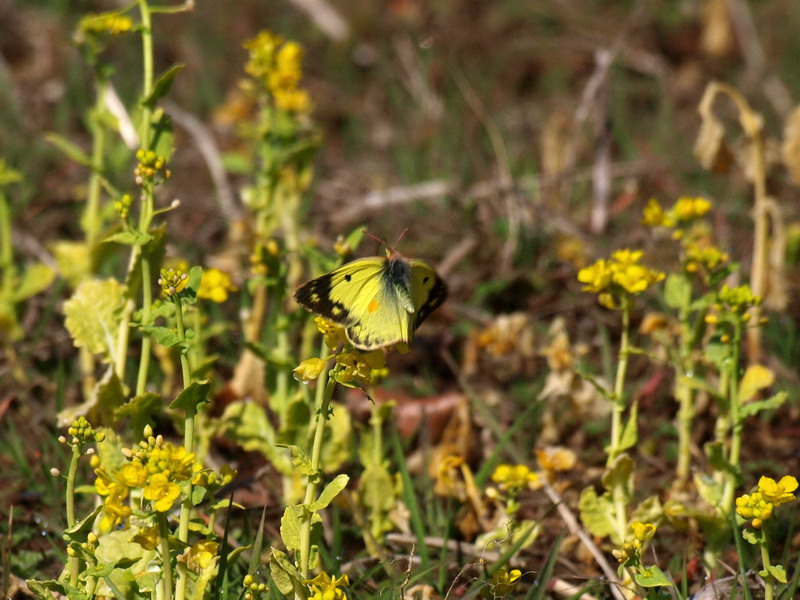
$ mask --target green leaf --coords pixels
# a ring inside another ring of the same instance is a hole
[[[319,474],[312,467],[310,458],[304,453],[302,449],[294,445],[276,444],[274,446],[288,448],[290,451],[291,461],[293,466],[300,474],[308,476],[316,476]]]
[[[744,540],[753,545],[757,545],[761,542],[761,538],[753,529],[745,528],[742,532],[742,536]]]
[[[194,485],[192,488],[192,505],[195,506],[199,505],[203,501],[207,495],[207,488],[199,485]]]
[[[340,474],[332,480],[324,489],[317,500],[308,505],[308,510],[312,512],[318,511],[327,507],[331,502],[346,486],[349,480],[349,476],[345,474]]]
[[[56,591],[63,596],[65,592],[63,585],[53,580],[40,581],[31,579],[26,581],[31,592],[38,598],[42,600],[54,600],[54,597],[50,590],[57,586]]]
[[[685,274],[681,274],[673,273],[668,276],[665,282],[664,291],[664,301],[670,308],[679,309],[687,309],[691,300],[692,290],[691,282]]]
[[[723,487],[721,483],[716,481],[706,473],[696,473],[694,476],[694,484],[701,498],[708,504],[713,507],[718,507],[722,499]]]
[[[333,411],[329,418],[325,431],[321,455],[321,468],[323,472],[332,473],[337,471],[344,463],[350,459],[350,455],[353,431],[352,426],[351,414],[344,406],[338,403],[330,403]]]
[[[638,521],[645,523],[657,524],[664,517],[664,510],[659,497],[654,495],[647,498],[638,504],[636,508],[632,511],[629,522]]]
[[[100,564],[94,567],[86,569],[84,573],[89,576],[94,577],[105,577],[111,574],[112,571],[117,568],[124,569],[129,567],[136,563],[140,559],[122,558],[120,560],[112,562]]]
[[[709,442],[704,445],[704,451],[712,468],[717,471],[727,472],[738,477],[740,473],[739,469],[728,461],[725,455],[725,451],[722,442]]]
[[[633,466],[633,460],[626,454],[622,454],[617,457],[607,469],[601,479],[603,486],[607,490],[612,490],[618,487],[624,488],[627,495]]]
[[[770,386],[774,383],[775,377],[774,373],[768,368],[762,365],[750,365],[745,372],[740,383],[739,392],[739,400],[743,403],[752,399],[762,390]]]
[[[154,239],[152,235],[135,229],[125,229],[127,230],[112,234],[101,240],[104,242],[115,242],[123,245],[136,246],[144,246]]]
[[[141,100],[141,104],[151,109],[155,108],[156,103],[167,94],[179,72],[184,68],[184,64],[177,64],[172,66],[159,76],[155,82],[152,90],[149,95]]]
[[[295,584],[301,585],[303,579],[297,569],[291,563],[285,553],[273,548],[270,557],[270,570],[272,577],[281,593],[285,596],[290,595],[294,590]]]
[[[785,569],[782,565],[772,565],[767,568],[767,570],[771,576],[781,583],[786,584],[787,582],[787,577]]]
[[[58,272],[69,284],[72,288],[76,288],[79,284],[90,276],[92,272],[92,251],[86,243],[62,240],[53,243],[48,246],[54,257],[56,262]]]
[[[179,393],[175,400],[170,405],[170,409],[182,409],[188,414],[195,414],[197,406],[207,401],[209,392],[211,385],[207,380],[192,382],[189,386]]]
[[[615,522],[616,520],[614,507],[611,499],[607,493],[599,497],[593,487],[587,487],[581,493],[578,505],[581,520],[585,527],[594,535],[600,537],[611,537],[612,541],[617,545],[621,543],[616,534]]]
[[[86,542],[89,532],[91,532],[96,518],[102,510],[102,505],[99,505],[88,515],[71,527],[64,530],[64,536],[71,541],[76,541],[82,543]]]
[[[153,326],[145,325],[140,328],[145,332],[153,336],[158,343],[166,348],[171,348],[179,345],[181,342],[175,329],[159,326]]]
[[[216,575],[219,559],[216,555],[203,570],[198,575],[194,585],[193,591],[190,598],[192,600],[202,600],[207,596],[206,592],[212,579]]]
[[[637,584],[644,588],[663,587],[672,587],[672,583],[658,566],[653,565],[653,566],[647,568],[643,568],[638,572],[633,575]]]
[[[296,551],[300,549],[301,537],[300,538],[301,519],[304,509],[302,505],[287,506],[281,519],[280,532],[282,540],[288,551]]]
[[[160,411],[164,403],[162,398],[159,394],[151,392],[147,392],[135,397],[125,404],[121,406],[114,411],[114,416],[117,421],[127,417],[130,419],[130,430],[138,433],[142,431],[145,425],[152,421],[152,416]]]
[[[116,338],[120,321],[119,309],[124,301],[125,288],[115,279],[98,280],[94,279],[82,282],[71,297],[64,303],[65,323],[76,347],[84,347],[94,354],[101,355],[101,359],[106,362],[112,362],[116,348]]]
[[[59,134],[50,132],[44,135],[44,139],[55,146],[70,159],[84,166],[88,167],[92,167],[92,158],[74,143],[65,137]]]
[[[110,425],[114,423],[115,410],[125,402],[125,393],[121,382],[111,366],[109,366],[102,377],[96,384],[90,397],[79,405],[67,407],[58,413],[58,421],[60,426],[69,426],[77,417],[86,416],[97,425]]]
[[[740,408],[740,414],[741,418],[746,418],[750,416],[753,416],[764,410],[775,410],[785,403],[788,396],[786,392],[780,392],[769,398],[753,402],[746,404]]]
[[[638,441],[638,402],[634,402],[632,406],[628,419],[624,425],[620,439],[619,446],[616,450],[618,452],[623,452],[628,449],[634,447]]]
[[[55,271],[48,266],[42,263],[35,263],[26,269],[21,279],[17,284],[11,294],[11,301],[14,303],[20,302],[38,294],[48,288],[53,281],[56,275]]]

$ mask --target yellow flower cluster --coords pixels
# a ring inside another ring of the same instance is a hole
[[[768,520],[773,514],[775,508],[796,499],[794,492],[798,489],[798,480],[792,476],[785,476],[778,482],[771,478],[762,476],[759,481],[757,490],[751,494],[744,494],[736,499],[736,513],[747,520],[752,520],[751,525],[757,529],[761,527],[764,521]]]
[[[218,552],[219,544],[216,542],[208,540],[199,540],[189,547],[179,559],[185,561],[186,566],[191,572],[199,573],[208,567]]]
[[[208,299],[216,303],[224,303],[228,298],[228,293],[237,289],[232,283],[230,276],[225,272],[215,268],[210,268],[203,271],[201,282],[197,294],[199,298]]]
[[[653,538],[657,529],[655,525],[638,521],[634,521],[630,524],[631,534],[621,547],[612,551],[612,553],[617,559],[622,564],[638,558],[646,542]]]
[[[385,354],[381,349],[365,352],[356,350],[340,353],[336,356],[336,362],[340,366],[334,377],[337,382],[344,385],[356,384],[362,387],[369,385],[385,374],[386,360]]]
[[[731,288],[726,284],[720,289],[719,296],[720,302],[724,304],[726,308],[732,312],[741,313],[754,306],[760,305],[760,298],[753,293],[751,288],[747,285],[738,286]]]
[[[347,600],[347,596],[344,590],[339,588],[349,585],[349,578],[346,574],[339,577],[332,577],[325,572],[322,572],[312,579],[303,581],[311,588],[312,593],[311,600]]]
[[[684,261],[684,267],[688,272],[693,273],[702,270],[709,272],[713,271],[729,260],[728,254],[713,246],[703,246],[694,241],[690,241],[684,245],[685,256]]]
[[[192,453],[188,452],[185,447],[163,442],[161,437],[152,437],[152,430],[148,425],[145,429],[146,440],[141,442],[135,451],[125,450],[130,460],[115,472],[110,474],[101,468],[96,469],[95,491],[104,498],[104,516],[99,527],[105,531],[119,527],[127,527],[131,509],[126,501],[132,488],[141,488],[144,499],[151,501],[152,509],[157,512],[168,512],[182,493],[180,483],[190,481],[195,485],[223,485],[233,479],[234,471],[225,467],[220,475],[206,471]],[[140,532],[144,544],[150,544],[153,535]]]
[[[171,177],[171,172],[167,167],[167,161],[166,157],[162,156],[151,150],[146,151],[140,148],[136,153],[138,163],[134,170],[135,180],[138,185],[142,185],[146,183],[153,184],[158,184]]]
[[[105,433],[95,431],[85,416],[82,416],[73,421],[67,432],[70,437],[69,445],[82,445],[93,441],[102,442],[105,438]],[[66,437],[62,436],[59,439],[60,442],[65,444],[69,442]]]
[[[524,464],[513,465],[507,464],[501,464],[496,468],[491,477],[501,491],[514,493],[522,489],[537,485],[539,482],[539,478],[537,474],[533,472]]]
[[[256,581],[252,575],[248,574],[243,579],[243,585],[246,590],[244,596],[244,600],[253,600],[259,597],[268,591],[267,585],[265,583]]]
[[[505,568],[499,568],[487,582],[489,584],[488,591],[491,593],[482,593],[483,596],[489,598],[504,598],[510,594],[514,589],[522,574],[519,569],[515,569],[509,570]]]
[[[160,276],[157,282],[161,288],[162,292],[167,296],[172,296],[184,290],[188,284],[188,274],[184,272],[181,268],[162,268],[160,271]]]
[[[344,328],[318,315],[314,320],[319,332],[323,335],[326,346],[331,350],[336,350],[340,344],[348,344]]]
[[[578,272],[578,281],[585,284],[583,290],[600,295],[601,303],[612,308],[615,304],[612,296],[625,294],[630,295],[640,294],[653,285],[663,280],[666,276],[663,272],[649,268],[639,262],[642,256],[642,251],[635,251],[628,249],[615,251],[609,260],[601,259],[589,266],[582,269]]]
[[[672,228],[695,220],[707,214],[712,208],[711,202],[705,198],[684,196],[678,199],[670,210],[666,211],[655,198],[651,198],[643,211],[642,224],[651,227],[665,227]]]
[[[302,73],[303,50],[295,41],[286,41],[281,37],[265,31],[244,43],[244,47],[249,51],[249,59],[245,67],[247,73],[272,95],[276,108],[294,113],[308,113],[312,107],[308,91],[298,88]]]
[[[85,16],[79,21],[77,29],[76,38],[79,43],[83,42],[87,34],[96,34],[101,33],[113,35],[119,35],[133,30],[133,22],[130,17],[114,12],[109,13],[89,14]]]

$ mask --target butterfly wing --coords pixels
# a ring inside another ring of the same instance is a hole
[[[444,281],[433,268],[421,260],[410,259],[411,271],[411,290],[415,311],[414,330],[418,327],[433,311],[443,304],[447,297],[448,291]]]
[[[447,294],[444,282],[429,265],[419,260],[407,260],[401,257],[371,257],[353,261],[298,288],[294,296],[297,302],[306,308],[345,328],[347,336],[353,346],[362,350],[372,350],[401,342],[411,342],[416,328],[432,311],[443,303]]]

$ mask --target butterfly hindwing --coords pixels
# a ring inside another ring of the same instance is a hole
[[[407,260],[394,253],[386,258],[376,257],[358,259],[299,287],[294,295],[297,302],[306,308],[345,328],[348,339],[355,347],[364,350],[371,350],[391,345],[398,342],[411,342],[416,328],[434,309],[441,305],[446,297],[446,285],[430,266],[419,260]]]

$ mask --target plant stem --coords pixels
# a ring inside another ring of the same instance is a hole
[[[736,472],[726,472],[721,509],[725,515],[729,514],[733,507],[735,489],[738,483],[737,471],[739,471],[742,440],[743,422],[740,412],[739,385],[739,370],[740,350],[742,335],[742,326],[741,321],[736,321],[734,327],[734,334],[731,342],[731,353],[730,362],[727,367],[729,384],[728,395],[730,411],[731,437],[731,443],[728,461],[734,468]]]
[[[78,465],[81,454],[81,448],[79,444],[72,444],[72,454],[66,479],[66,486],[65,501],[66,507],[67,527],[70,528],[75,525],[75,512],[74,497],[75,483]],[[78,581],[80,570],[80,559],[76,556],[70,556],[68,562],[70,577],[70,584],[74,587],[78,586]]]
[[[175,306],[176,323],[179,341],[180,355],[184,388],[188,388],[191,384],[191,370],[187,353],[185,330],[183,320],[182,302],[178,296],[174,294],[173,299]],[[191,480],[187,483],[186,495],[181,504],[178,533],[178,539],[184,544],[188,542],[188,535],[189,523],[192,506],[192,485]],[[194,452],[194,437],[196,410],[186,411],[184,419],[184,445],[188,453]],[[176,600],[184,600],[188,575],[185,563],[181,562],[178,566],[178,578],[175,596]]]
[[[141,252],[141,259],[142,283],[142,325],[150,325],[150,312],[152,301],[152,290],[150,266],[149,260],[145,252]],[[137,380],[136,395],[145,394],[149,367],[152,341],[149,333],[145,332],[142,339],[141,354]],[[146,226],[149,230],[149,222]]]
[[[325,426],[328,419],[328,408],[337,382],[332,376],[328,381],[323,394],[318,394],[318,403],[316,409],[316,425],[314,434],[311,458],[311,466],[312,474],[308,478],[303,505],[309,505],[315,500],[319,478],[321,452]],[[303,579],[308,579],[309,572],[310,544],[311,521],[312,513],[303,514],[301,525],[300,536],[300,572]]]
[[[172,600],[173,578],[171,560],[169,546],[169,528],[168,528],[165,515],[163,513],[158,515],[160,534],[160,541],[162,560],[164,571],[164,596],[165,600]]]
[[[689,479],[691,466],[691,446],[692,428],[694,413],[694,394],[692,388],[682,378],[694,375],[694,366],[691,356],[691,350],[694,332],[689,321],[688,306],[683,306],[680,311],[679,318],[681,330],[681,340],[678,359],[678,369],[676,373],[675,390],[675,396],[679,403],[678,418],[678,438],[679,444],[676,471],[676,486],[685,487]]]
[[[763,569],[766,574],[763,578],[765,583],[765,596],[764,600],[773,600],[774,594],[774,585],[772,573],[769,571],[771,564],[769,554],[769,548],[768,535],[766,530],[762,528],[760,544],[759,543]]]
[[[629,345],[630,313],[631,305],[629,297],[622,297],[622,325],[619,356],[615,379],[612,413],[611,436],[610,447],[607,465],[609,467],[620,453],[621,440],[623,427],[622,419],[626,406],[624,395],[624,387],[630,350]]]

